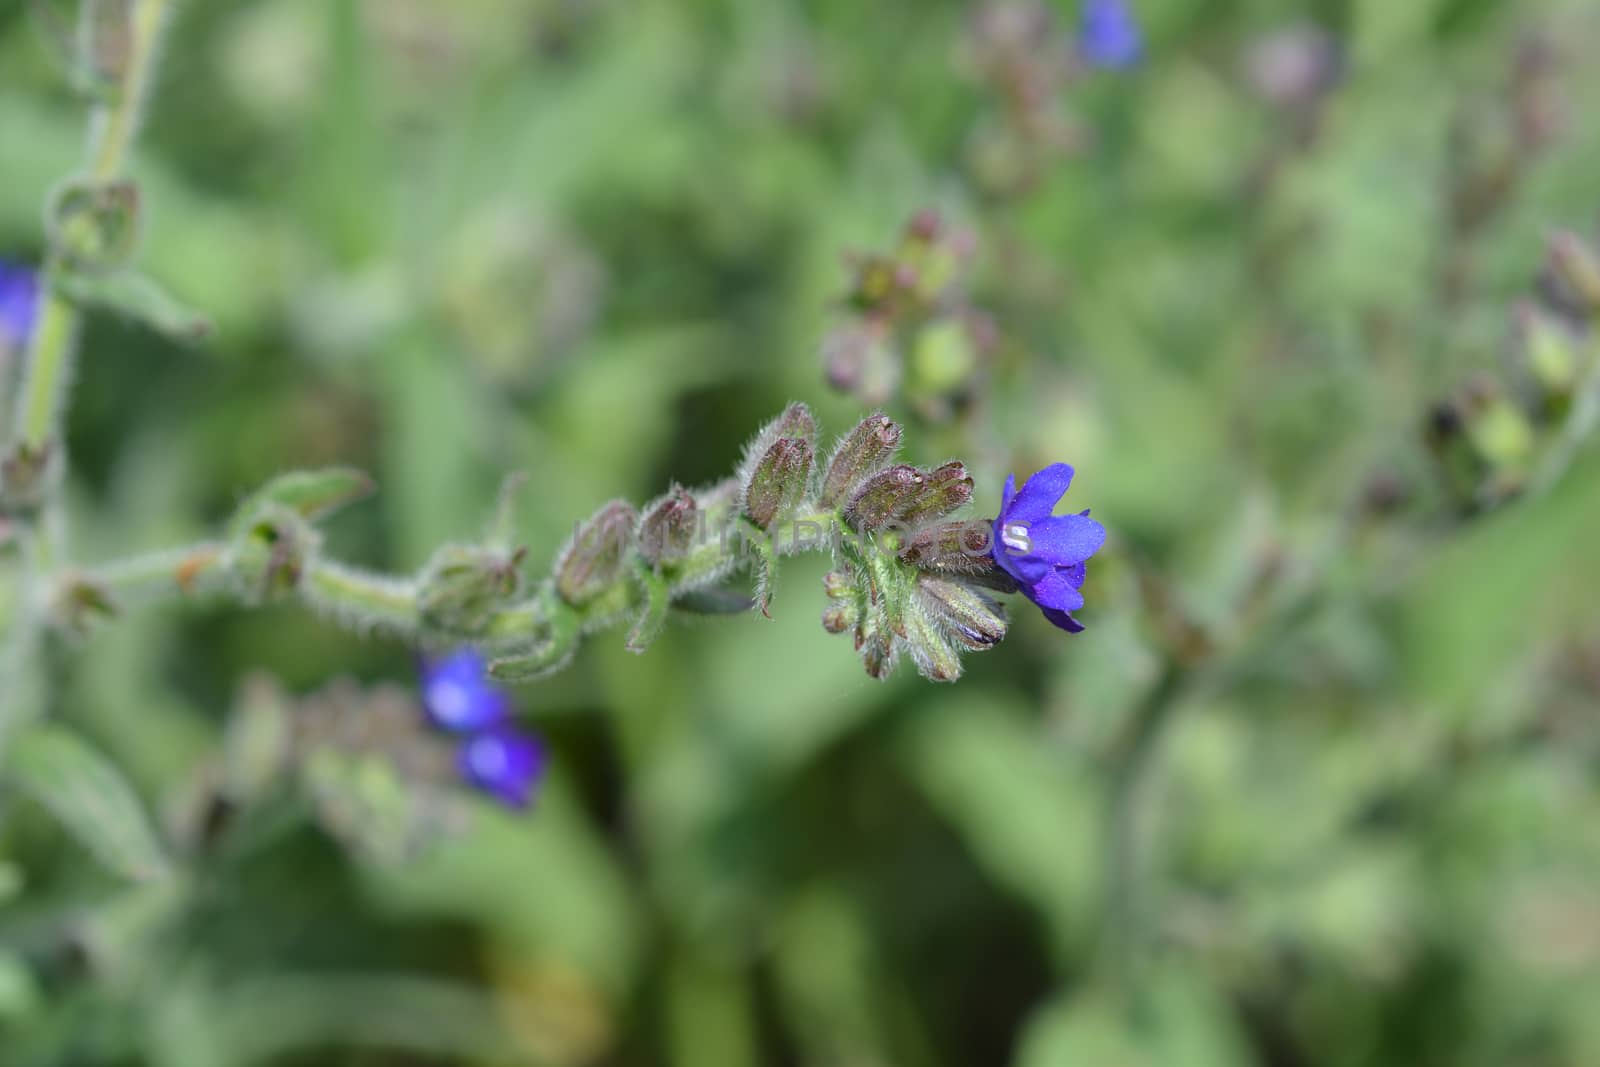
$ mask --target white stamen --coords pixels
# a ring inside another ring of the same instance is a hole
[[[1027,553],[1031,551],[1031,541],[1026,523],[1018,522],[1006,524],[1002,530],[1002,542],[1008,548],[1016,552]]]

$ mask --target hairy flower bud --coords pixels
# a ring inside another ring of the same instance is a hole
[[[571,541],[558,556],[555,568],[556,591],[568,604],[583,605],[616,582],[623,572],[637,521],[637,511],[625,501],[615,500],[604,505],[576,531]]]
[[[1550,273],[1571,298],[1577,302],[1579,310],[1591,315],[1600,311],[1600,257],[1578,236],[1569,232],[1557,232],[1548,239],[1547,262]]]
[[[774,437],[786,437],[799,438],[811,443],[815,439],[817,428],[815,420],[807,405],[796,401],[790,405],[769,428]]]
[[[745,515],[759,527],[766,530],[776,520],[796,509],[804,498],[809,482],[813,451],[811,443],[803,438],[780,437],[770,447],[752,472],[745,487]]]
[[[854,607],[841,603],[831,605],[825,609],[822,615],[822,623],[825,630],[832,634],[842,633],[854,626],[857,621],[858,614]]]
[[[649,506],[641,522],[638,535],[640,553],[649,562],[653,564],[677,560],[688,554],[693,547],[698,534],[702,515],[693,496],[680,485],[674,485],[668,493]]]
[[[856,492],[845,509],[845,521],[858,530],[875,530],[886,524],[912,496],[920,492],[926,481],[924,474],[915,466],[900,464],[869,477]]]
[[[907,525],[912,526],[945,516],[963,506],[971,499],[974,483],[963,464],[954,460],[926,473],[922,485],[903,502],[896,517]]]
[[[1580,360],[1580,341],[1563,323],[1531,302],[1523,302],[1516,310],[1517,333],[1521,350],[1528,369],[1538,387],[1546,410],[1558,414],[1568,409],[1577,383]]]
[[[898,424],[881,413],[867,417],[841,440],[831,458],[823,481],[820,504],[831,508],[848,499],[854,489],[863,479],[879,470],[891,460],[900,443],[902,431]]]
[[[489,624],[497,610],[517,595],[521,587],[520,564],[526,552],[520,548],[511,552],[480,546],[447,545],[437,551],[424,571],[418,593],[419,614],[425,623],[447,632],[468,635],[481,633]]]
[[[925,573],[918,577],[916,589],[918,602],[925,612],[938,621],[941,628],[953,641],[970,650],[979,651],[992,647],[1005,637],[1007,622],[1003,607],[976,587],[964,580]]]
[[[900,561],[927,571],[949,573],[977,574],[997,570],[992,556],[993,536],[990,524],[984,521],[974,520],[942,523],[915,531],[899,553]]]

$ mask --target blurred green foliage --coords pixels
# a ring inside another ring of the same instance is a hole
[[[337,824],[262,805],[237,851],[209,857],[195,811],[260,672],[284,693],[360,708],[362,687],[412,680],[413,649],[345,633],[295,607],[153,608],[103,628],[62,657],[56,715],[86,737],[9,752],[17,778],[0,798],[0,1065],[444,1063],[1103,1067],[1600,1063],[1600,627],[1600,457],[1587,445],[1550,489],[1465,521],[1439,490],[1419,431],[1429,406],[1481,371],[1515,382],[1511,307],[1534,289],[1548,232],[1594,222],[1600,131],[1582,109],[1600,95],[1600,10],[1585,0],[1134,0],[1150,42],[1144,67],[1053,85],[1064,142],[1033,141],[973,56],[977,9],[954,2],[808,0],[190,0],[179,5],[133,171],[143,193],[143,267],[217,332],[185,346],[110,314],[88,324],[70,425],[75,554],[91,562],[188,541],[218,527],[250,488],[288,467],[356,465],[381,487],[328,529],[341,556],[401,571],[481,528],[505,472],[527,471],[520,539],[542,560],[601,502],[723,476],[749,432],[793,398],[838,430],[862,411],[825,388],[819,351],[850,278],[840,252],[888,248],[911,213],[929,205],[977,235],[972,297],[999,326],[980,401],[960,419],[907,432],[914,462],[964,458],[992,511],[1004,476],[1064,458],[1115,545],[1090,565],[1086,634],[1068,640],[1018,600],[1012,638],[946,690],[903,672],[879,685],[818,624],[820,563],[789,564],[767,621],[675,626],[642,658],[603,634],[562,674],[518,693],[522,715],[551,739],[556,770],[531,814],[488,810],[417,855],[341,848]],[[39,258],[41,204],[79,156],[84,114],[40,21],[16,2],[0,7],[0,255]],[[87,797],[60,784],[62,762],[129,777]],[[339,803],[382,805],[397,781],[359,780]],[[204,859],[165,874],[164,839]]]

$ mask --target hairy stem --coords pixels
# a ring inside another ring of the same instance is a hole
[[[63,267],[54,251],[44,266],[40,316],[25,364],[25,376],[18,402],[15,431],[16,443],[35,453],[60,436],[58,431],[78,328],[78,313],[58,290]],[[98,182],[118,177],[136,133],[153,76],[161,31],[171,0],[134,0],[129,15],[127,52],[117,90],[93,110],[86,159],[87,175]],[[84,4],[82,46],[86,51],[94,48],[96,4]]]

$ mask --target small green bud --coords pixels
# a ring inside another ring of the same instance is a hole
[[[74,636],[86,636],[96,622],[115,617],[119,612],[108,588],[80,572],[69,572],[58,585],[51,604],[51,618],[58,628]]]
[[[47,489],[60,474],[59,452],[49,440],[36,447],[24,441],[16,444],[0,458],[0,515],[28,516],[34,514],[42,504]]]
[[[926,473],[924,482],[902,505],[896,517],[909,527],[945,516],[963,506],[971,499],[975,484],[963,464],[954,460]]]
[[[948,682],[957,680],[962,672],[959,654],[951,646],[936,623],[919,611],[910,611],[904,618],[904,644],[921,674],[930,680],[938,682]]]
[[[635,509],[625,501],[615,500],[604,505],[578,529],[568,546],[559,554],[555,569],[555,582],[558,593],[568,604],[583,605],[613,585],[623,575],[628,551],[632,546],[637,517]]]
[[[252,509],[253,521],[234,535],[226,559],[228,570],[242,597],[249,603],[257,603],[291,593],[298,589],[320,546],[320,538],[315,529],[299,514],[279,504]]]
[[[840,441],[831,458],[824,478],[820,502],[822,506],[831,508],[846,500],[863,479],[879,470],[891,460],[900,443],[902,432],[898,424],[879,412],[865,419]]]
[[[519,548],[511,552],[480,546],[446,545],[437,551],[424,570],[418,592],[418,612],[425,625],[450,633],[469,636],[482,633],[489,625],[497,610],[517,596],[521,587],[520,565],[525,555],[525,549]]]
[[[1586,242],[1573,233],[1562,231],[1550,236],[1547,248],[1547,263],[1551,274],[1578,303],[1583,313],[1591,315],[1600,312],[1600,260]]]
[[[288,766],[294,742],[294,725],[285,696],[275,683],[263,676],[251,680],[246,686],[228,720],[224,736],[222,770],[222,789],[227,798],[238,803],[248,803],[264,795]]]
[[[832,604],[822,613],[822,623],[824,628],[828,633],[837,634],[845,632],[855,626],[858,618],[858,613],[854,607],[846,603]]]
[[[1558,412],[1565,410],[1570,403],[1578,378],[1578,340],[1563,324],[1531,302],[1523,301],[1516,310],[1516,322],[1520,346],[1530,373],[1539,387],[1547,409]]]
[[[925,573],[919,576],[916,589],[918,602],[926,613],[937,621],[945,634],[952,640],[969,650],[980,651],[992,647],[1004,638],[1008,626],[1003,607],[979,589],[962,580]]]
[[[839,571],[832,571],[825,575],[823,580],[826,595],[832,599],[845,599],[854,595],[854,584],[849,574]]]
[[[919,493],[926,482],[926,477],[917,467],[900,464],[869,477],[856,492],[845,509],[845,521],[858,530],[875,530],[886,524],[912,496]]]
[[[72,179],[59,186],[53,195],[46,220],[50,244],[64,263],[74,270],[105,272],[122,266],[130,261],[137,247],[140,215],[140,198],[138,185],[126,179],[107,181]]]
[[[675,484],[670,491],[647,508],[638,533],[640,553],[646,561],[655,564],[681,559],[691,551],[700,533],[700,525],[703,517],[693,496],[681,486]]]
[[[811,443],[802,438],[780,437],[771,446],[751,474],[745,488],[745,515],[761,529],[767,529],[776,520],[794,511],[803,501],[809,482],[813,451]]]

